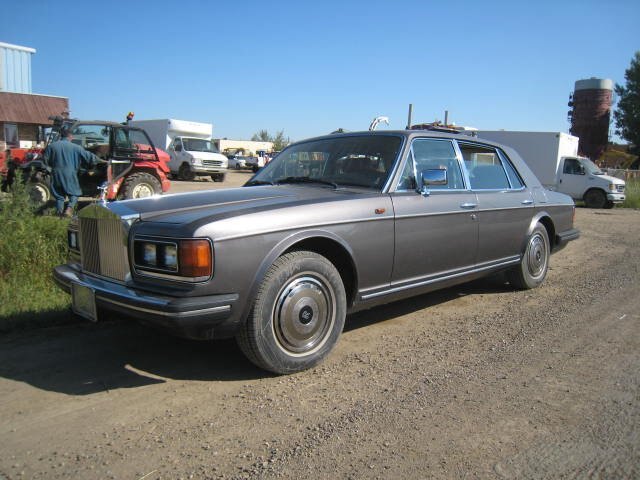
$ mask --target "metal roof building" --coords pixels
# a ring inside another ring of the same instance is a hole
[[[28,94],[32,93],[31,64],[31,56],[37,51],[34,49],[0,42],[0,92],[26,93]]]
[[[45,95],[35,95],[32,91],[32,79],[31,60],[36,51],[32,48],[0,42],[0,152],[8,147],[15,148],[28,148],[43,140],[42,128],[52,124],[48,116],[68,114],[68,99],[64,97],[57,97]]]

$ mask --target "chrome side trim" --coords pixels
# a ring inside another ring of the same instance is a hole
[[[425,286],[452,279],[458,278],[475,273],[478,273],[496,268],[499,268],[517,264],[521,260],[521,256],[513,256],[470,269],[455,272],[447,275],[432,277],[422,280],[417,281],[412,283],[395,287],[392,286],[385,290],[373,293],[361,295],[362,300],[366,300],[390,294]]]
[[[226,305],[204,309],[196,310],[185,312],[169,312],[161,310],[156,310],[132,305],[120,302],[104,297],[100,295],[96,295],[96,299],[104,302],[123,307],[130,310],[134,310],[146,313],[175,318],[176,317],[180,318],[214,313],[227,312],[231,310],[231,305]]]

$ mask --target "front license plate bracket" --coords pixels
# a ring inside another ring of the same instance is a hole
[[[95,291],[89,287],[84,286],[76,283],[72,283],[72,308],[73,312],[92,322],[97,322],[97,311],[95,299]]]

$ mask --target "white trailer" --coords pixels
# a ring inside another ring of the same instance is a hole
[[[561,132],[504,131],[505,130],[494,131],[478,130],[477,137],[501,143],[516,150],[546,188],[568,194],[575,200],[585,201],[586,206],[593,208],[610,208],[617,203],[622,203],[625,199],[625,181],[605,175],[592,161],[587,158],[578,156],[578,137]]]
[[[169,167],[173,175],[183,180],[192,180],[197,176],[210,176],[215,181],[223,181],[228,168],[228,159],[219,152],[212,141],[213,124],[172,119],[156,119],[154,120],[139,120],[131,121],[130,124],[144,129],[156,146],[167,150],[170,157]]]

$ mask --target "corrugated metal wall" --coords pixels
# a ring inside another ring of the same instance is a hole
[[[32,94],[31,61],[31,55],[36,51],[32,49],[0,43],[0,91],[4,92],[23,93]]]

